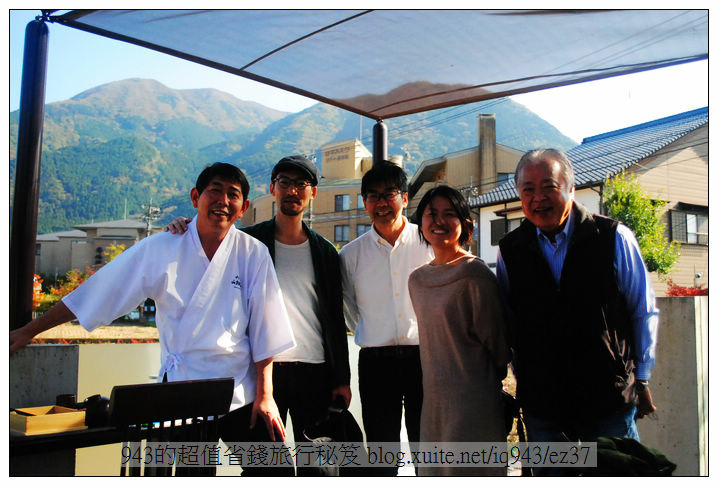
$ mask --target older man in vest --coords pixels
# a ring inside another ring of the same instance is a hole
[[[658,317],[653,290],[635,236],[627,227],[611,219],[591,213],[574,199],[575,193],[573,167],[564,152],[552,149],[530,151],[521,158],[515,173],[515,182],[526,218],[519,227],[501,239],[497,273],[515,320],[513,366],[517,381],[517,395],[523,408],[529,441],[559,441],[565,436],[572,440],[595,441],[598,436],[638,437],[635,419],[656,411],[648,385],[654,363]]]

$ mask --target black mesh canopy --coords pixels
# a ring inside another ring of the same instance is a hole
[[[143,46],[297,93],[378,120],[437,108],[484,100],[708,58],[708,12],[704,10],[656,10],[570,11],[552,10],[530,11],[498,10],[190,10],[78,10],[51,17],[53,21],[69,26]]]

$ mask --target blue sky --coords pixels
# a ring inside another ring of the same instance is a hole
[[[214,88],[227,92],[241,99],[255,101],[278,110],[296,112],[311,106],[316,101],[150,50],[51,23],[46,98],[47,103],[68,99],[89,88],[113,81],[136,77],[155,79],[173,89]],[[577,142],[583,138],[708,105],[708,61],[702,61],[678,66],[514,96],[513,100],[523,104]],[[40,12],[36,10],[10,10],[10,89],[9,108],[11,112],[19,108],[21,70],[25,26]],[[391,119],[386,124],[391,128]]]

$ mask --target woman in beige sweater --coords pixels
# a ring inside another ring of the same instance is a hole
[[[436,259],[412,272],[409,281],[409,290],[418,321],[424,393],[420,432],[421,442],[506,442],[502,401],[500,394],[510,356],[507,340],[508,328],[496,277],[483,261],[464,249],[473,232],[473,225],[467,204],[459,192],[449,186],[438,186],[424,194],[416,213],[422,240],[432,246]],[[470,467],[419,467],[419,475],[506,475],[506,468]]]

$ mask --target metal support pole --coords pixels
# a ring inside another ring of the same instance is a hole
[[[380,119],[373,127],[373,157],[372,164],[375,165],[380,162],[388,160],[388,134],[387,127]]]
[[[22,326],[32,318],[33,279],[34,273],[38,207],[39,199],[41,154],[49,29],[43,20],[33,20],[26,26],[19,118],[16,175],[11,227],[10,258],[10,302],[10,326],[11,330]]]

